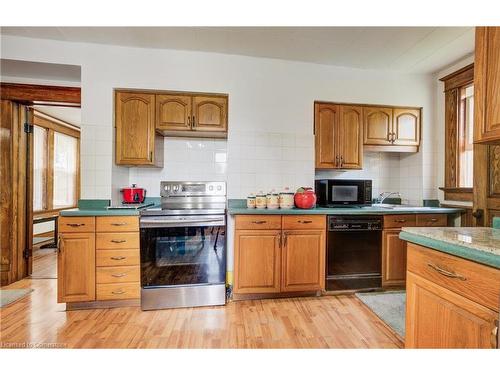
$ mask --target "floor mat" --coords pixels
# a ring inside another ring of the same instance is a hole
[[[33,291],[32,289],[7,289],[5,290],[0,290],[0,307],[4,307],[24,297]]]
[[[382,320],[394,330],[398,334],[403,338],[405,337],[405,319],[406,297],[406,292],[402,291],[391,291],[387,292],[356,293],[356,296]]]

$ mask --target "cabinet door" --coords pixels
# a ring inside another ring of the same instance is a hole
[[[325,244],[325,232],[321,230],[291,230],[293,231],[283,231],[282,273],[282,284],[281,291],[285,292],[300,291],[318,291],[324,289],[325,281],[325,257],[326,253]]]
[[[363,110],[364,134],[364,144],[369,145],[391,145],[392,121],[393,115],[392,108],[373,107],[365,107]]]
[[[491,310],[464,297],[412,273],[408,272],[407,281],[406,327],[405,348],[494,348],[495,334],[494,336],[495,321],[498,317],[498,313]]]
[[[129,165],[154,165],[155,129],[155,95],[132,92],[116,92],[115,104],[116,148],[116,164]]]
[[[212,131],[223,132],[227,131],[227,115],[228,101],[227,97],[207,96],[193,96],[192,125],[192,129],[195,131]]]
[[[474,101],[474,114],[475,142],[500,143],[500,27],[476,27],[474,79]]]
[[[280,291],[280,270],[281,250],[280,246],[281,234],[281,230],[235,230],[234,258],[234,293],[276,293]]]
[[[336,140],[339,136],[338,132],[339,112],[339,106],[330,104],[316,103],[315,106],[315,123],[314,127],[315,139],[315,167],[319,169],[334,169],[339,167],[339,160],[340,156],[337,149]]]
[[[338,146],[340,157],[340,168],[345,169],[362,169],[363,146],[362,108],[353,106],[340,106],[340,113]]]
[[[95,233],[61,233],[59,236],[59,249],[57,267],[58,271],[58,302],[82,302],[95,300]]]
[[[420,109],[406,109],[396,108],[392,110],[394,114],[393,119],[393,133],[392,137],[394,145],[414,146],[418,146],[420,142]]]
[[[180,131],[191,130],[191,96],[185,95],[156,95],[156,128],[160,130],[175,130]]]
[[[401,240],[399,237],[400,229],[396,229],[394,230],[383,230],[383,237],[382,260],[382,283],[383,287],[393,286],[405,286],[407,251],[406,241]]]

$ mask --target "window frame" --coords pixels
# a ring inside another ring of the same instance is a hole
[[[77,206],[80,195],[80,129],[72,125],[54,117],[46,114],[38,110],[34,110],[33,125],[47,129],[47,137],[46,141],[47,147],[45,175],[46,187],[44,193],[43,203],[44,209],[32,212],[37,215],[44,214],[56,213],[61,210],[78,207]],[[53,202],[54,186],[54,137],[55,133],[59,133],[73,137],[77,140],[76,174],[75,195],[75,201],[73,205],[54,208]]]
[[[460,187],[460,154],[462,142],[461,135],[463,131],[460,127],[462,111],[461,98],[462,90],[474,83],[474,64],[470,64],[440,79],[444,83],[445,105],[445,186],[439,188],[444,191],[445,200],[462,201],[472,202],[473,198],[473,187]]]

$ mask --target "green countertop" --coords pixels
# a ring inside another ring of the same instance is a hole
[[[78,208],[71,209],[65,210],[60,211],[60,216],[139,216],[141,209],[136,209],[132,208],[128,209],[107,209],[106,207],[110,205],[110,200],[92,199],[94,200],[82,200],[84,199],[78,201]],[[153,206],[159,204],[159,198],[154,197],[150,197],[145,199],[145,204],[152,204]],[[149,206],[148,208],[153,207]]]
[[[230,199],[228,202],[228,214],[232,215],[259,214],[282,215],[296,215],[300,214],[327,215],[358,215],[391,214],[414,214],[437,213],[452,214],[462,212],[464,209],[450,208],[428,207],[420,207],[417,209],[409,209],[407,210],[398,208],[397,210],[377,207],[351,208],[326,208],[318,207],[311,209],[301,209],[297,208],[289,209],[248,209],[246,206],[246,200],[242,199]]]
[[[500,269],[500,229],[484,227],[434,227],[436,228],[423,227],[419,228],[414,227],[410,228],[403,228],[399,236],[402,239],[426,247]]]
[[[494,217],[493,220],[493,228],[500,229],[500,217]]]

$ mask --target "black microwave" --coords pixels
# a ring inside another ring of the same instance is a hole
[[[315,180],[315,189],[317,197],[317,205],[323,207],[334,207],[357,206],[368,206],[372,204],[372,180],[331,179]]]

